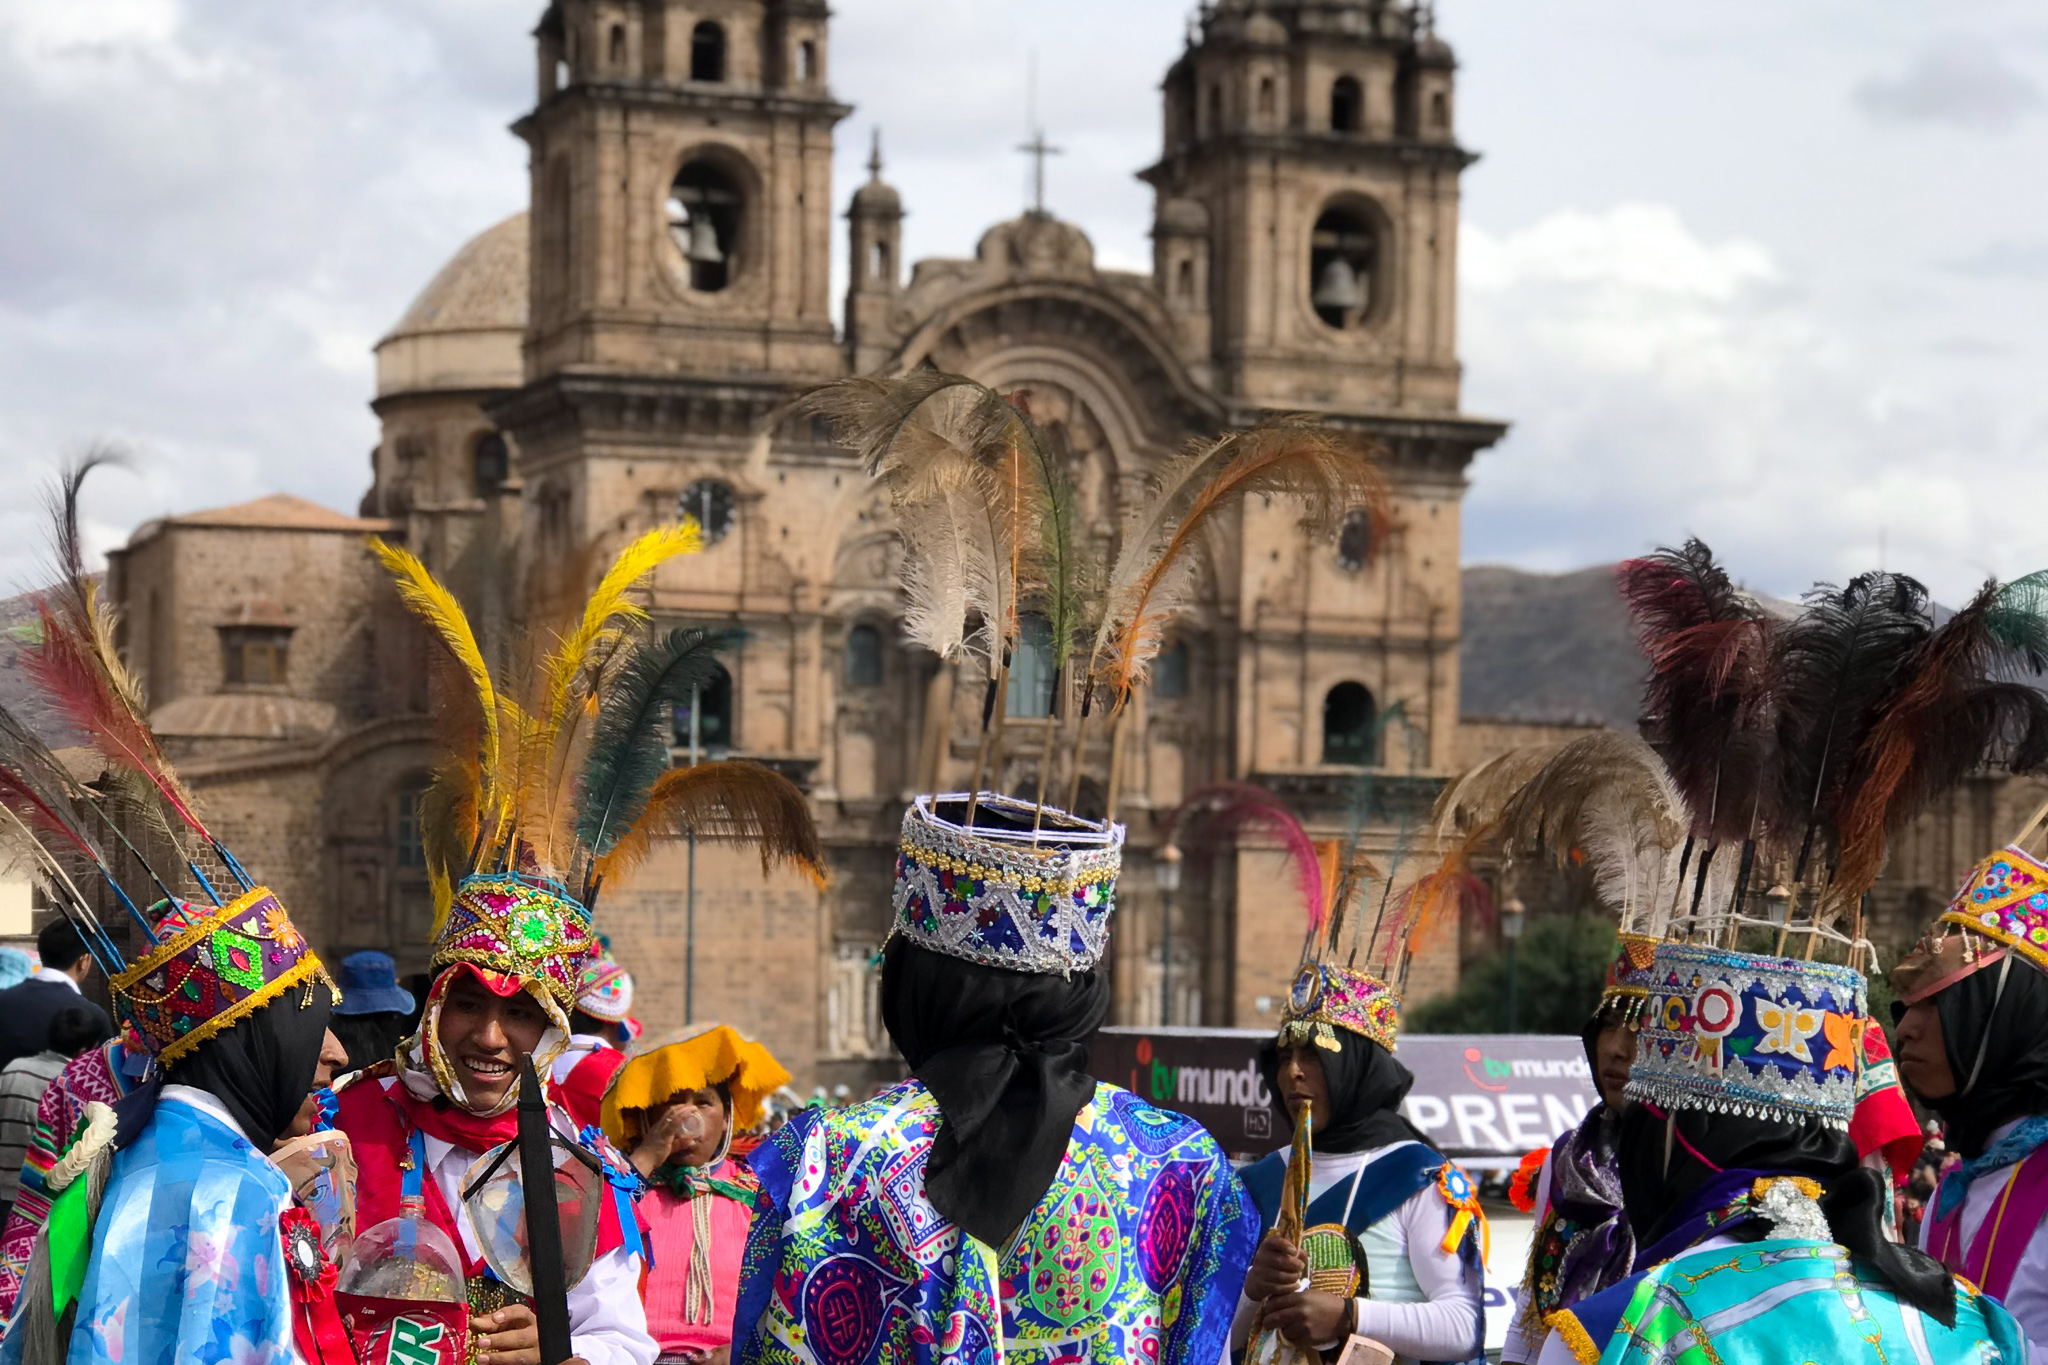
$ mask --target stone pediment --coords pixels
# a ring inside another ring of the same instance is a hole
[[[1092,243],[1080,228],[1046,214],[1030,213],[992,226],[981,236],[974,259],[936,258],[918,261],[891,318],[895,334],[904,337],[964,295],[996,291],[1029,283],[1058,283],[1096,286],[1116,293],[1145,313],[1157,311],[1147,280],[1116,271],[1114,279],[1097,271]],[[1163,314],[1152,321],[1165,324]]]

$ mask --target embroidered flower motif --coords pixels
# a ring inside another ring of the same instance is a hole
[[[1861,1037],[1864,1031],[1863,1021],[1852,1016],[1831,1011],[1824,1016],[1823,1032],[1829,1048],[1822,1061],[1822,1070],[1852,1069],[1860,1046]]]

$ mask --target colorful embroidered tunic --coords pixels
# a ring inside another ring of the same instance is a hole
[[[131,1051],[118,1037],[71,1060],[44,1092],[38,1107],[37,1125],[25,1157],[17,1199],[0,1235],[0,1332],[10,1318],[37,1235],[48,1215],[51,1201],[45,1181],[51,1168],[74,1140],[88,1102],[112,1104],[140,1084],[151,1065],[139,1046]]]
[[[736,1321],[760,1325],[734,1358],[752,1365],[983,1365],[1047,1362],[1214,1364],[1224,1349],[1237,1293],[1259,1236],[1256,1216],[1217,1145],[1195,1121],[1154,1108],[1105,1083],[1076,1116],[1072,1140],[1055,1180],[1010,1245],[999,1253],[961,1234],[923,1196],[924,1165],[941,1120],[937,1104],[914,1078],[857,1107],[803,1112],[751,1157],[771,1206],[753,1222]]]
[[[1774,1238],[1752,1243],[1702,1246],[1555,1315],[1554,1332],[1581,1365],[1766,1365],[1791,1360],[1837,1362],[1841,1365],[1994,1365],[2024,1365],[2028,1349],[2016,1323],[2000,1305],[1957,1282],[1955,1325],[1950,1329],[1901,1301],[1867,1272],[1860,1273],[1844,1247],[1826,1241]],[[1612,1297],[1623,1301],[1611,1333],[1594,1324],[1614,1310],[1600,1301]]]
[[[79,1297],[68,1365],[171,1365],[194,1361],[281,1362],[292,1359],[292,1309],[278,1221],[291,1204],[290,1182],[263,1154],[216,1116],[166,1095],[136,1143],[116,1155],[93,1234],[96,1242]]]

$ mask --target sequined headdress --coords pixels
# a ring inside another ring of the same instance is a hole
[[[962,960],[1029,973],[1066,975],[1095,966],[1106,946],[1125,834],[1123,825],[1087,820],[1004,796],[984,793],[976,803],[970,826],[967,794],[916,797],[904,814],[897,858],[893,901],[895,932],[929,949]]]
[[[1400,1000],[1386,983],[1366,973],[1339,965],[1318,963],[1303,967],[1293,982],[1281,1015],[1279,1042],[1284,1046],[1298,1046],[1309,1041],[1334,1052],[1340,1046],[1333,1030],[1340,1028],[1360,1034],[1391,1052],[1395,1047],[1400,1023]]]
[[[1738,952],[1702,944],[1663,944],[1657,948],[1628,1089],[1629,1096],[1670,1111],[1697,1109],[1793,1122],[1814,1117],[1845,1130],[1855,1109],[1868,1010],[1862,973],[1844,966]]]
[[[66,471],[55,503],[62,581],[39,600],[36,639],[22,653],[42,704],[76,732],[99,772],[91,786],[79,781],[20,716],[0,708],[0,856],[24,869],[75,926],[108,979],[114,1003],[161,1066],[172,1067],[202,1043],[293,989],[324,985],[338,1002],[340,994],[273,892],[257,884],[200,818],[194,801],[147,725],[140,686],[118,658],[114,617],[83,568],[77,514],[82,480],[103,458],[91,457]],[[98,883],[125,912],[143,941],[132,965],[117,939],[101,925],[86,889]],[[161,917],[146,916],[138,906],[154,901],[166,908]]]
[[[2035,826],[2031,825],[2017,841],[1981,861],[1918,945],[1894,969],[1890,978],[1900,1001],[1910,1006],[1969,975],[2010,956],[2035,969],[2048,972],[2048,866],[2021,846]]]
[[[437,1039],[439,1009],[456,965],[467,966],[495,991],[523,990],[538,1002],[553,1025],[554,1047],[566,1039],[582,972],[594,942],[591,914],[602,886],[628,875],[661,839],[683,834],[756,842],[765,863],[790,862],[823,884],[823,861],[806,799],[791,783],[762,765],[734,761],[670,767],[671,717],[716,676],[718,653],[739,643],[728,630],[681,626],[658,632],[635,598],[640,584],[662,563],[700,548],[698,525],[689,519],[652,530],[624,548],[581,611],[555,634],[553,645],[531,668],[531,687],[516,697],[498,686],[462,607],[414,555],[379,540],[371,545],[439,647],[432,653],[441,752],[433,783],[421,801],[422,842],[435,909],[431,965],[438,974],[421,1021],[423,1050],[445,1090],[451,1077]]]

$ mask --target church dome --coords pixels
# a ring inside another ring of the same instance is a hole
[[[379,396],[437,390],[517,387],[524,381],[520,347],[528,317],[529,275],[528,215],[522,210],[466,242],[415,299],[396,325],[376,346]]]
[[[1284,24],[1271,14],[1262,11],[1253,14],[1246,20],[1243,29],[1244,40],[1248,43],[1261,46],[1285,46],[1289,40],[1289,34]]]
[[[866,216],[902,216],[901,196],[895,188],[877,177],[861,185],[852,196],[850,213]]]

